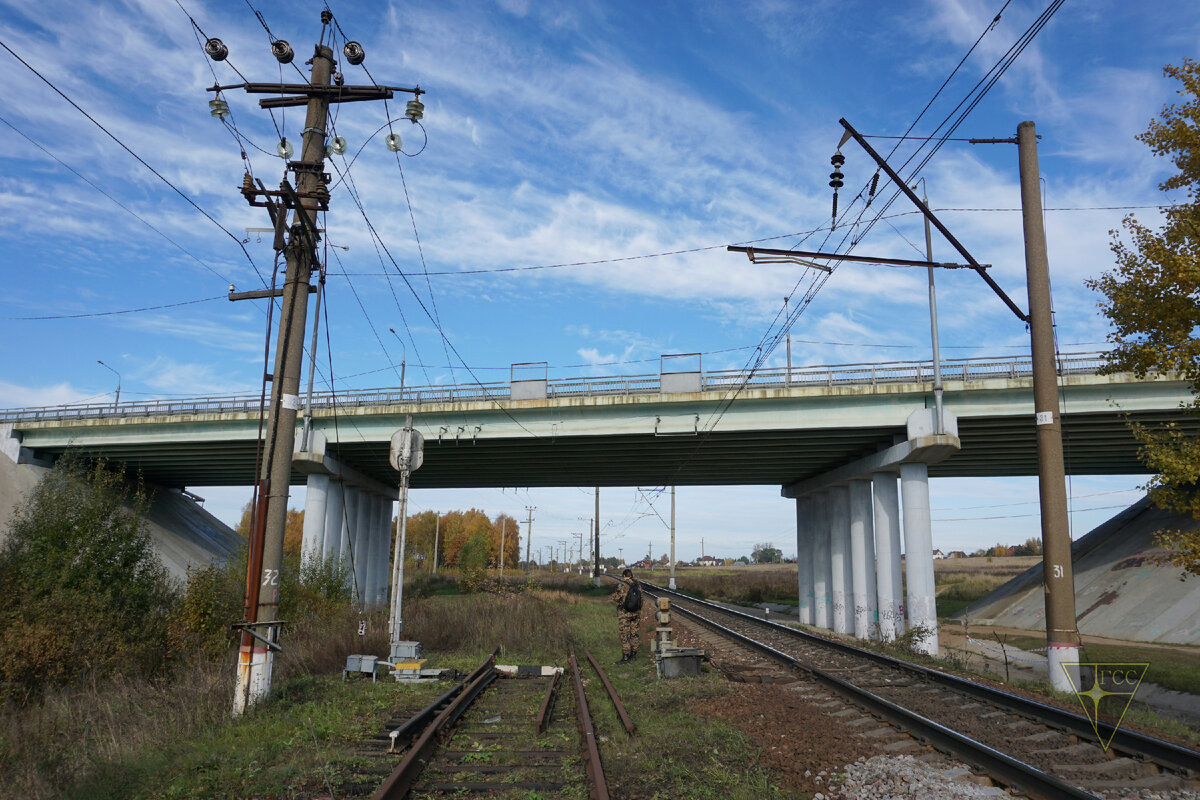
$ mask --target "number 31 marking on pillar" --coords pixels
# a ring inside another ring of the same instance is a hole
[[[1053,567],[1053,574],[1054,578],[1063,578],[1065,573],[1063,566],[1059,564],[1055,564]]]

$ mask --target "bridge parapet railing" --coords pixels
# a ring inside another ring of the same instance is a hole
[[[761,388],[932,383],[934,366],[929,361],[914,361],[792,367],[758,369],[748,374],[742,370],[709,371],[700,376],[703,391],[733,391],[743,388]],[[116,408],[112,403],[67,405],[0,410],[0,422],[63,420],[121,417],[175,416],[212,413],[258,413],[263,405],[259,394],[123,402]],[[452,402],[509,401],[511,384],[494,382],[413,387],[313,393],[313,409],[347,409],[407,404],[416,405]],[[549,379],[546,392],[549,398],[646,395],[660,393],[660,374]],[[1011,357],[947,359],[940,364],[944,381],[966,381],[1001,378],[1027,378],[1033,373],[1029,355]],[[1106,363],[1104,353],[1073,353],[1060,356],[1060,375],[1096,374]]]

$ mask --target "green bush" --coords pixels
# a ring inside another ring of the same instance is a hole
[[[490,550],[490,543],[483,534],[477,533],[465,543],[459,555],[460,585],[463,591],[470,592],[480,591],[487,579],[487,568]]]
[[[131,671],[149,674],[160,668],[166,651],[167,613],[176,600],[176,588],[156,556],[144,520],[149,500],[141,484],[129,488],[122,474],[108,468],[104,462],[90,463],[68,452],[13,511],[8,537],[0,549],[0,682],[28,694],[53,683],[67,683],[81,677]]]

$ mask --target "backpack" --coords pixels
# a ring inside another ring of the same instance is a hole
[[[621,605],[621,610],[627,612],[632,613],[640,611],[642,604],[642,595],[638,584],[633,581]]]

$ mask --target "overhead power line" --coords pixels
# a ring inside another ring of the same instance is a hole
[[[0,45],[24,66],[129,154],[235,242],[248,260],[264,286],[266,282],[258,267],[240,239],[233,234],[191,198],[163,175],[64,92],[0,39]]]

